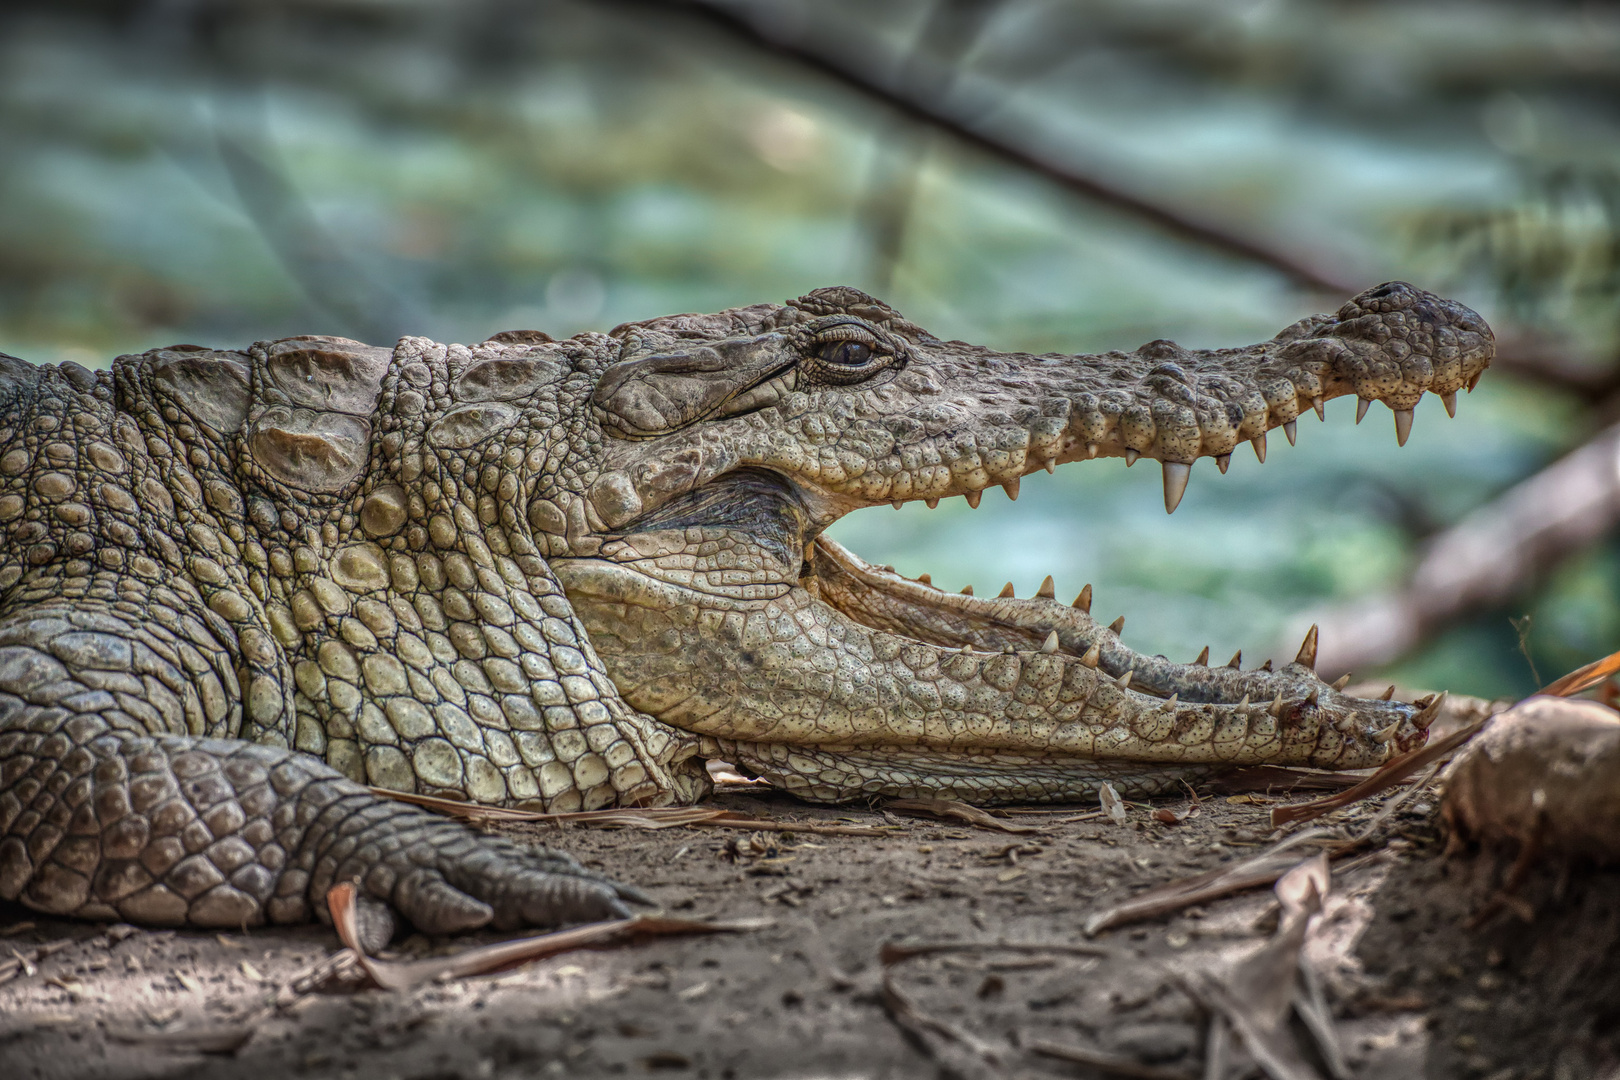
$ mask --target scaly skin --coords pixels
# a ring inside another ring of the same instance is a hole
[[[428,932],[606,917],[634,895],[552,851],[520,848],[367,792],[375,787],[553,810],[692,802],[707,791],[702,758],[721,754],[814,801],[879,794],[950,794],[980,802],[1061,800],[1091,794],[1103,779],[1141,795],[1239,763],[1366,767],[1421,741],[1428,716],[1415,704],[1344,698],[1312,673],[1313,638],[1289,666],[1242,671],[1140,656],[1089,617],[1089,599],[952,597],[863,561],[819,535],[842,514],[865,506],[966,496],[1066,462],[1112,456],[1161,460],[1171,510],[1197,457],[1225,458],[1245,439],[1263,456],[1266,431],[1346,392],[1391,405],[1401,439],[1425,390],[1453,400],[1490,362],[1491,331],[1468,309],[1397,282],[1246,349],[1193,353],[1163,341],[1099,357],[1026,356],[940,341],[856,290],[825,288],[791,303],[659,319],[559,342],[521,331],[469,347],[405,338],[391,352],[335,338],[295,338],[229,353],[183,346],[117,359],[111,372],[0,363],[0,894],[48,912],[172,925],[233,926],[324,917],[323,892],[336,879],[361,882],[371,940],[384,940],[396,913]]]

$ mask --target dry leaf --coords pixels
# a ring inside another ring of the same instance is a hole
[[[1421,769],[1447,756],[1478,733],[1492,718],[1485,717],[1436,742],[1404,754],[1388,763],[1371,776],[1343,792],[1308,803],[1277,807],[1272,810],[1271,823],[1274,828],[1290,823],[1309,820],[1353,804],[1396,785]]]
[[[1127,820],[1127,813],[1125,805],[1117,791],[1110,783],[1104,782],[1099,789],[1099,801],[1104,812],[1116,825],[1125,825]]]
[[[1167,1066],[1145,1064],[1133,1058],[1100,1050],[1042,1040],[1031,1040],[1025,1044],[1032,1053],[1092,1067],[1108,1075],[1133,1078],[1137,1080],[1197,1080],[1196,1075],[1188,1070]]]
[[[1620,672],[1620,652],[1615,652],[1604,658],[1582,667],[1562,677],[1538,692],[1542,696],[1569,696],[1587,689]]]
[[[356,891],[354,885],[346,882],[333,886],[326,898],[336,931],[371,979],[383,989],[402,990],[443,978],[461,978],[489,973],[553,954],[639,936],[744,932],[772,925],[771,920],[752,920],[723,923],[641,916],[584,925],[570,929],[473,948],[452,955],[412,961],[384,961],[367,956],[359,944],[356,922]]]
[[[1083,923],[1083,932],[1088,936],[1121,925],[1174,912],[1195,904],[1276,881],[1299,861],[1294,848],[1305,843],[1330,837],[1328,830],[1314,829],[1297,834],[1262,852],[1189,878],[1162,884],[1121,902],[1093,913]]]
[[[150,1031],[110,1026],[106,1030],[108,1037],[117,1041],[150,1049],[175,1053],[233,1054],[251,1039],[256,1029],[247,1023],[214,1028],[168,1031]]]
[[[1016,824],[1003,820],[982,809],[959,800],[926,798],[899,798],[891,800],[885,805],[885,809],[926,813],[934,816],[956,818],[981,828],[1019,834],[1043,832],[1039,827]]]

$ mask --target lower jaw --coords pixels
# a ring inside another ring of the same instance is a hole
[[[1299,663],[1274,671],[1179,665],[1134,653],[1084,611],[1047,597],[985,599],[951,596],[866,563],[826,540],[819,540],[798,586],[774,600],[750,600],[702,593],[602,559],[557,560],[552,564],[620,691],[633,707],[702,738],[703,752],[725,757],[811,800],[834,802],[876,795],[946,795],[976,802],[1057,801],[1088,797],[1106,780],[1123,794],[1152,795],[1228,767],[1267,763],[1339,768],[1369,767],[1423,740],[1423,718],[1412,704],[1344,698]]]

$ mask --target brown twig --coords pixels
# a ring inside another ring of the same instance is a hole
[[[1409,752],[1392,761],[1370,777],[1355,786],[1337,794],[1307,803],[1276,807],[1271,812],[1271,825],[1277,827],[1296,822],[1308,821],[1362,800],[1396,785],[1423,768],[1439,761],[1460,747],[1481,730],[1490,721],[1488,717],[1477,721],[1436,742]]]
[[[750,817],[728,809],[709,807],[674,807],[614,809],[550,813],[484,805],[372,787],[374,794],[471,821],[517,821],[560,824],[565,823],[654,830],[678,827],[710,827],[782,832],[800,832],[825,835],[870,836],[891,835],[891,830],[878,826],[832,825],[810,822],[788,822]]]

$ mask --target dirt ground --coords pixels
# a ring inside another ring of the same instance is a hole
[[[442,1080],[524,1076],[937,1077],[953,1062],[899,1029],[882,1004],[879,949],[887,941],[1079,943],[1083,918],[1101,904],[1260,850],[1269,831],[1266,798],[1208,796],[1199,815],[1172,826],[1133,806],[1128,823],[1069,820],[1096,808],[1008,816],[1042,832],[1011,834],[878,810],[814,808],[767,790],[717,794],[718,804],[772,820],[878,825],[883,836],[766,833],[713,828],[632,829],[502,826],[572,851],[586,863],[643,886],[674,916],[772,919],[770,927],[736,935],[662,938],[557,956],[504,973],[389,993],[341,982],[310,990],[308,973],[341,948],[328,927],[222,933],[159,931],[53,920],[0,904],[0,961],[17,960],[0,990],[0,1078],[318,1076]],[[1572,1080],[1620,1075],[1620,873],[1546,871],[1530,888],[1533,922],[1508,912],[1475,932],[1462,925],[1492,889],[1496,869],[1487,855],[1445,859],[1432,805],[1415,799],[1384,851],[1334,875],[1333,893],[1305,948],[1326,987],[1354,1076]],[[1107,1075],[1029,1051],[1040,1040],[1113,1051],[1172,1075],[1200,1076],[1204,1017],[1166,971],[1225,968],[1265,940],[1277,918],[1271,891],[1261,888],[1172,916],[1098,934],[1113,957],[991,952],[925,956],[890,969],[919,1009],[999,1050],[1002,1075],[1072,1077]],[[197,1053],[181,1041],[236,1030],[252,1034],[234,1053]],[[394,946],[404,956],[466,945],[411,937]]]

